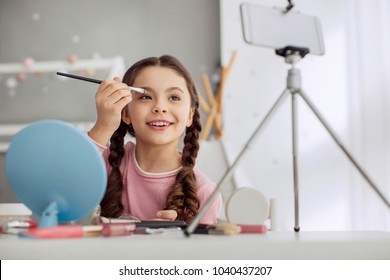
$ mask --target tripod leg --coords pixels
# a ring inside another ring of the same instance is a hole
[[[379,189],[369,177],[367,174],[347,150],[338,138],[335,133],[327,123],[323,117],[321,115],[314,105],[304,93],[304,92],[300,91],[298,92],[302,98],[310,108],[331,136],[336,143],[344,153],[350,161],[360,173],[368,183],[371,187],[379,196],[387,206],[390,210],[390,204],[389,202]]]
[[[261,131],[264,126],[270,118],[280,105],[289,92],[289,90],[285,89],[266,115],[252,134],[249,139],[240,152],[234,161],[232,165],[228,168],[223,176],[218,183],[215,189],[193,220],[186,228],[184,232],[186,236],[190,236],[198,225],[201,219],[209,208],[214,200],[219,191],[225,184],[230,178],[238,164],[256,137]]]
[[[297,132],[296,123],[297,113],[296,109],[297,103],[296,94],[294,90],[291,95],[292,100],[291,105],[292,111],[291,109],[292,119],[291,117],[292,123],[292,144],[293,166],[293,181],[294,191],[295,223],[294,230],[295,232],[299,232],[300,228],[299,223],[299,203],[298,180],[298,162],[297,139]]]

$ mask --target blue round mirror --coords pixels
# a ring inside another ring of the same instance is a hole
[[[19,200],[32,210],[32,212],[41,217],[39,226],[54,226],[61,222],[73,221],[79,219],[92,212],[102,199],[106,188],[107,176],[104,162],[97,148],[88,136],[71,125],[62,121],[54,120],[43,120],[31,124],[16,134],[12,140],[6,155],[6,174],[10,185]]]

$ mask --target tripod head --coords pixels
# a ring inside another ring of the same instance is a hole
[[[293,64],[293,65],[303,58],[309,53],[309,49],[308,48],[304,48],[292,46],[285,46],[287,47],[276,49],[275,48],[275,52],[277,55],[285,57],[285,62],[289,64]]]

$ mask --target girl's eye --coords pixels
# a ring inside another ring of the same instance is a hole
[[[144,94],[142,94],[139,99],[144,100],[151,99],[151,96]]]
[[[174,95],[170,97],[171,100],[176,101],[180,101],[181,100],[179,96]]]

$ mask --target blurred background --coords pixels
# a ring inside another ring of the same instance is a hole
[[[111,78],[116,75],[121,77],[131,65],[142,58],[167,54],[173,55],[183,62],[199,83],[201,73],[213,73],[217,69],[220,62],[220,49],[219,4],[218,0],[163,1],[123,0],[109,2],[102,0],[71,1],[25,0],[10,1],[0,0],[0,138],[1,147],[0,162],[0,202],[11,202],[16,200],[13,193],[9,191],[5,175],[4,161],[7,144],[15,131],[25,124],[38,120],[51,118],[58,119],[77,124],[86,129],[95,121],[96,115],[94,96],[98,85],[57,76],[56,71],[68,72],[98,79]]]
[[[286,8],[288,1],[274,0],[241,1],[235,0],[133,0],[97,1],[0,0],[0,203],[18,202],[7,184],[4,162],[7,146],[13,134],[26,124],[39,119],[55,118],[74,123],[86,129],[96,118],[94,99],[96,85],[72,80],[59,79],[54,72],[61,70],[101,79],[120,74],[135,62],[144,57],[171,54],[179,58],[188,68],[197,82],[202,98],[209,102],[202,75],[208,75],[213,94],[221,87],[221,67],[227,67],[235,54],[229,74],[224,81],[222,121],[223,133],[219,136],[214,128],[202,143],[198,164],[213,180],[218,181],[259,123],[285,88],[287,72],[290,67],[282,57],[275,55],[274,49],[249,45],[244,42],[239,9],[240,3],[247,2],[271,7]],[[347,148],[386,196],[390,197],[390,86],[390,4],[385,0],[297,0],[292,10],[317,17],[321,22],[326,52],[323,56],[308,55],[295,66],[301,70],[303,90],[325,118]],[[390,230],[390,211],[364,180],[333,141],[311,111],[302,101],[298,99],[298,126],[300,225],[302,230]],[[293,230],[294,218],[291,142],[291,110],[289,97],[273,117],[240,164],[232,180],[223,190],[225,202],[234,189],[244,187],[256,188],[267,197],[277,201],[281,230]],[[202,121],[207,124],[209,113],[202,107]]]

